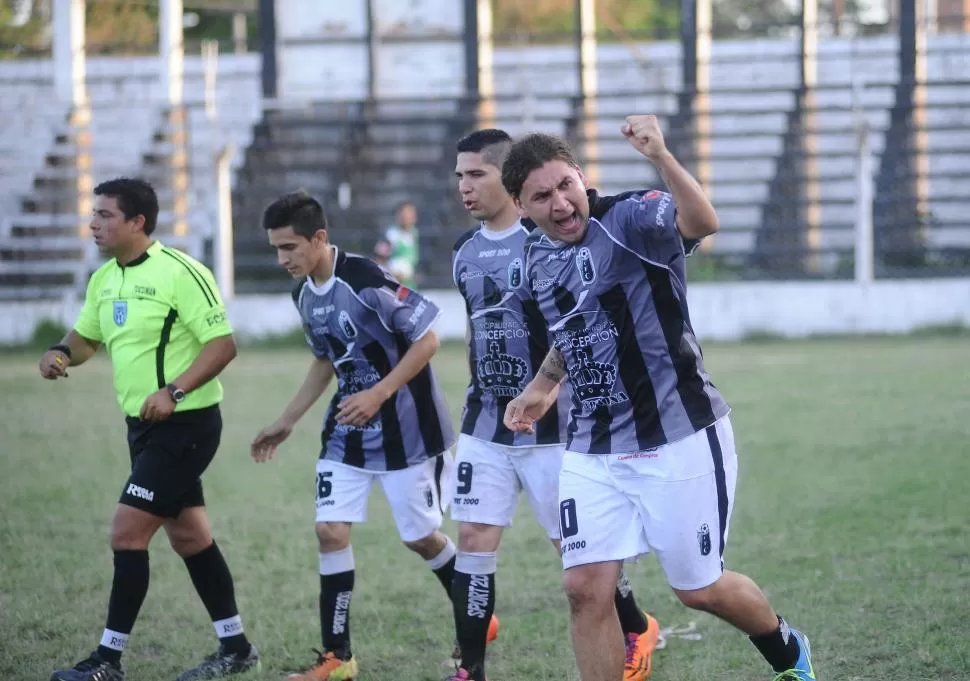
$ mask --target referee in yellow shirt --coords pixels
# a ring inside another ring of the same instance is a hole
[[[222,426],[219,407],[224,392],[217,376],[237,354],[222,299],[210,271],[196,260],[151,238],[159,211],[156,193],[146,181],[120,177],[97,186],[91,232],[101,253],[111,258],[90,277],[83,306],[73,330],[40,359],[40,374],[48,380],[68,376],[67,368],[83,364],[104,344],[111,359],[118,401],[126,416],[131,469],[117,506],[111,530],[114,572],[105,630],[96,651],[70,669],[55,671],[50,681],[121,681],[124,677],[120,659],[149,586],[149,542],[163,526],[174,550],[183,558],[193,583],[214,624],[220,648],[198,666],[179,675],[179,681],[221,678],[259,667],[258,653],[246,638],[235,601],[232,575],[210,532],[200,477],[218,450]]]

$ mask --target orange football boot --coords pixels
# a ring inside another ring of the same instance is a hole
[[[652,616],[645,612],[648,625],[647,631],[639,635],[633,633],[627,634],[625,642],[626,650],[626,660],[624,674],[624,681],[646,681],[652,673],[652,654],[656,648],[660,633],[659,622]]]

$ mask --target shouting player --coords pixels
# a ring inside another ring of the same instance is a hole
[[[503,167],[503,183],[524,215],[540,227],[526,247],[526,273],[555,345],[530,384],[507,408],[506,423],[514,431],[533,432],[560,381],[568,376],[573,402],[559,490],[565,589],[570,602],[573,645],[582,681],[612,681],[621,677],[623,654],[612,609],[612,592],[623,561],[653,551],[675,593],[685,606],[712,613],[745,632],[782,681],[815,680],[807,639],[776,614],[757,585],[745,576],[722,568],[736,483],[737,461],[728,405],[708,378],[689,317],[685,289],[685,259],[700,240],[718,230],[716,213],[699,185],[668,151],[655,116],[629,116],[622,131],[628,142],[657,167],[672,193],[636,191],[616,196],[600,196],[588,187],[569,146],[557,138],[535,133],[515,143]]]
[[[355,562],[350,542],[351,524],[366,522],[368,496],[374,481],[380,481],[404,545],[424,558],[449,593],[453,583],[456,547],[439,529],[442,523],[441,484],[455,438],[449,413],[429,363],[439,344],[431,325],[440,313],[432,302],[388,277],[371,259],[341,252],[329,241],[327,221],[319,201],[299,191],[279,198],[264,211],[263,225],[282,265],[299,283],[292,294],[314,357],[301,388],[275,422],[261,431],[252,443],[252,455],[256,461],[267,461],[336,375],[338,386],[323,425],[321,453],[316,466],[316,532],[319,544],[320,605],[323,651],[307,672],[290,677],[304,681],[341,681],[357,677],[358,665],[351,651],[349,611],[355,579]]]
[[[527,231],[520,221],[513,198],[502,187],[501,168],[513,140],[502,130],[488,129],[471,133],[457,143],[456,178],[465,209],[482,223],[459,238],[453,258],[454,281],[464,299],[468,316],[470,377],[457,448],[457,485],[451,516],[460,523],[458,555],[452,592],[462,660],[452,680],[484,681],[487,630],[494,606],[497,551],[504,528],[510,526],[521,490],[525,492],[538,520],[556,548],[560,548],[558,484],[569,405],[568,389],[550,391],[543,409],[550,406],[531,433],[513,432],[502,423],[507,404],[522,391],[542,362],[550,347],[547,329],[526,281],[524,262]],[[626,643],[626,681],[647,679],[659,632],[657,621],[639,610],[626,577],[621,574],[615,590],[615,604]]]

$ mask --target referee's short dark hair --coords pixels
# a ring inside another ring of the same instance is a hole
[[[502,168],[502,182],[507,192],[514,197],[518,197],[529,174],[549,161],[560,160],[577,169],[579,165],[570,147],[563,139],[549,134],[534,133],[521,138],[513,144]]]
[[[151,235],[156,228],[159,211],[159,207],[157,195],[152,185],[143,179],[121,177],[100,183],[93,190],[94,196],[103,196],[115,199],[126,220],[130,220],[139,215],[143,216],[144,220],[143,232],[147,235]]]
[[[262,221],[263,229],[270,230],[284,228],[288,226],[292,227],[294,233],[310,240],[318,230],[328,230],[328,222],[321,203],[305,191],[300,190],[282,195],[265,208]]]
[[[458,140],[456,147],[457,153],[479,153],[485,161],[501,170],[513,142],[511,136],[504,130],[492,128],[488,128],[472,132]]]

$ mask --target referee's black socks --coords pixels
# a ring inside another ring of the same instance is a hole
[[[103,660],[118,664],[149,588],[149,555],[147,550],[115,550],[114,555],[114,574],[108,609],[106,625],[97,653]]]
[[[215,541],[211,545],[199,553],[183,559],[192,581],[212,620],[224,652],[245,656],[250,653],[250,643],[246,638],[235,600],[233,579],[227,564]]]

